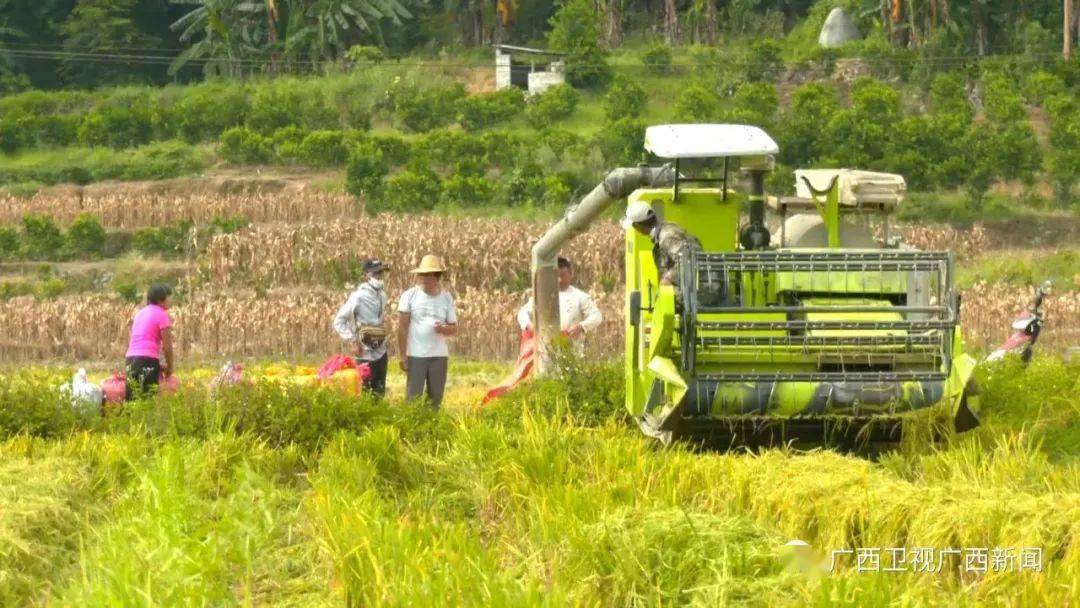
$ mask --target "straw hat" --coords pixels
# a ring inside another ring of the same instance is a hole
[[[438,256],[429,254],[423,257],[418,267],[409,272],[415,274],[440,273],[446,271],[441,258]]]

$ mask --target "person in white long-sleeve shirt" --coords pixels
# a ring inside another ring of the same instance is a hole
[[[588,332],[596,329],[602,321],[602,315],[590,296],[573,285],[574,274],[572,264],[567,258],[558,257],[558,275],[560,321],[561,329],[573,340],[578,341]],[[532,329],[535,304],[531,296],[527,303],[519,310],[517,318],[522,331]]]
[[[365,362],[369,364],[370,375],[364,382],[364,388],[379,397],[385,394],[385,386],[388,364],[388,358],[385,332],[388,297],[384,289],[384,276],[388,267],[379,260],[369,259],[362,264],[365,281],[352,292],[345,303],[338,310],[333,321],[333,328],[344,341],[357,344],[357,362]]]

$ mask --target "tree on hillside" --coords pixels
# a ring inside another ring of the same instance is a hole
[[[104,85],[142,82],[160,73],[160,67],[152,64],[135,67],[128,62],[110,61],[87,61],[85,54],[117,55],[122,54],[152,55],[162,42],[161,38],[141,28],[136,22],[137,11],[142,9],[149,19],[160,22],[165,16],[162,6],[135,0],[83,0],[75,5],[74,9],[59,27],[65,51],[69,53],[62,61],[60,70],[65,82],[82,87],[95,87]]]
[[[604,36],[607,49],[614,49],[619,47],[622,42],[622,27],[623,9],[622,11],[623,0],[606,0],[604,14]]]
[[[247,0],[171,0],[174,4],[193,5],[193,9],[171,25],[172,29],[179,33],[180,41],[193,44],[179,55],[170,69],[170,73],[174,73],[192,61],[202,65],[204,74],[211,76],[241,77],[258,65],[266,47],[267,36],[266,5],[261,2],[251,2]]]
[[[5,47],[5,41],[10,40],[16,40],[22,37],[22,33],[15,29],[5,26],[2,17],[0,17],[0,95],[25,89],[29,87],[29,79],[24,75],[17,73],[14,56]]]
[[[679,41],[681,33],[679,28],[678,9],[677,0],[664,0],[664,29],[665,41],[669,44],[675,44]]]
[[[291,10],[302,12],[307,26],[314,34],[310,50],[313,57],[326,61],[336,59],[351,46],[359,41],[357,34],[373,30],[379,21],[385,19],[396,25],[401,25],[403,20],[411,18],[412,14],[400,0],[315,0],[311,2],[298,2],[294,0]]]
[[[569,82],[575,86],[602,86],[610,80],[611,70],[606,58],[607,54],[600,46],[601,19],[591,0],[565,0],[551,20],[552,29],[548,36],[549,44],[553,49],[566,53],[566,75]]]

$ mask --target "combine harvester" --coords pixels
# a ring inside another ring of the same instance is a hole
[[[848,170],[796,170],[797,197],[767,197],[763,186],[779,147],[764,131],[751,125],[658,125],[647,129],[645,149],[668,164],[613,170],[591,193],[545,233],[532,250],[541,374],[550,364],[548,355],[559,328],[555,263],[559,247],[594,220],[616,199],[648,202],[661,221],[674,222],[699,239],[704,249],[681,261],[677,285],[660,285],[651,240],[630,228],[625,235],[626,406],[645,433],[666,443],[679,438],[715,444],[766,444],[794,440],[835,443],[899,441],[905,422],[918,410],[937,420],[950,420],[958,432],[977,426],[978,403],[971,380],[976,361],[964,352],[959,326],[960,300],[953,288],[953,254],[916,250],[896,245],[889,236],[889,216],[902,201],[905,186],[901,176]],[[877,218],[884,237],[879,243],[866,223]],[[777,229],[770,233],[765,216],[770,209]],[[736,175],[745,192],[735,189]]]

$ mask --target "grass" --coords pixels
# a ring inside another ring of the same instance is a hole
[[[0,186],[10,186],[9,191],[17,195],[30,195],[37,186],[69,182],[84,183],[109,179],[132,180],[147,180],[168,178],[194,174],[210,164],[213,152],[209,146],[194,146],[176,141],[162,141],[135,148],[122,150],[77,147],[34,150],[12,155],[0,155]]]
[[[985,424],[977,431],[942,443],[887,453],[875,460],[823,450],[800,452],[779,448],[753,453],[698,453],[682,448],[660,449],[618,417],[618,370],[604,365],[578,381],[537,384],[482,412],[475,407],[481,386],[505,368],[477,362],[456,366],[446,414],[416,417],[413,406],[364,404],[348,419],[321,427],[319,441],[305,441],[304,425],[274,436],[244,421],[241,400],[197,395],[133,407],[125,423],[54,436],[9,435],[0,445],[0,576],[6,605],[493,605],[738,605],[742,606],[1067,605],[1080,597],[1080,535],[1079,387],[1075,368],[1045,356],[1025,370],[1014,362],[981,373]],[[807,541],[821,558],[831,550],[861,547],[1041,547],[1044,572],[969,574],[954,567],[938,574],[860,573],[850,558],[835,572],[804,571],[782,545],[794,537]],[[318,411],[351,405],[332,397],[256,394],[250,399],[278,412],[293,405],[316,422],[326,420]],[[195,412],[219,412],[214,423],[195,428],[161,424],[162,413],[184,405]],[[45,387],[56,380],[56,372],[41,372]]]

